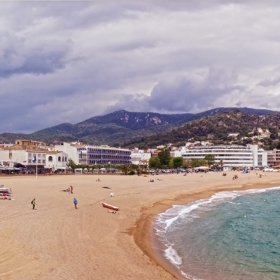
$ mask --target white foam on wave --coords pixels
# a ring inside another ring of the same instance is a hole
[[[188,278],[195,280],[203,280],[194,277],[186,273],[180,269],[183,260],[176,250],[171,242],[167,238],[166,233],[171,230],[176,226],[176,222],[180,219],[184,219],[184,223],[191,222],[195,219],[200,217],[200,213],[212,210],[214,206],[215,207],[221,204],[226,202],[230,202],[237,197],[250,194],[259,193],[265,192],[273,190],[280,190],[280,186],[276,187],[264,189],[250,189],[243,191],[227,191],[219,192],[206,199],[201,199],[194,202],[189,203],[185,205],[174,205],[169,209],[162,213],[157,216],[153,224],[153,226],[155,233],[158,237],[159,241],[163,244],[165,248],[164,253],[165,258],[178,268],[182,275]]]
[[[198,212],[194,212],[195,210],[199,210],[203,212],[208,211],[220,204],[231,201],[237,197],[244,195],[265,192],[273,190],[279,190],[280,187],[272,187],[274,188],[262,189],[251,189],[243,191],[225,191],[217,193],[206,199],[201,199],[194,202],[189,203],[185,205],[174,205],[166,211],[158,215],[155,220],[154,225],[155,230],[159,233],[162,232],[166,232],[178,219],[183,218],[191,222],[194,218],[199,218]]]
[[[182,259],[179,255],[177,251],[174,249],[172,245],[171,245],[163,251],[165,256],[172,264],[176,266],[182,275],[183,276],[186,278],[194,280],[202,280],[204,279],[196,278],[189,274],[184,272],[184,271],[180,269],[180,267],[182,263]]]
[[[165,257],[171,261],[171,263],[177,266],[181,265],[182,263],[182,259],[178,254],[176,250],[171,246],[169,246],[164,252],[166,253],[163,255],[167,256]]]

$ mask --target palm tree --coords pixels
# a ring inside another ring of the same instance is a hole
[[[124,165],[121,166],[121,171],[126,175],[127,175],[129,170],[129,166],[124,164]]]
[[[223,160],[220,160],[219,165],[221,166],[221,170],[223,170]]]

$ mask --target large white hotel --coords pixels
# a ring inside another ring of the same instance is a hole
[[[197,146],[189,148],[184,148],[181,150],[181,154],[184,159],[204,159],[206,155],[210,154],[215,156],[215,162],[218,163],[223,162],[223,166],[234,167],[248,167],[267,166],[267,152],[261,149],[258,149],[258,145],[237,146],[232,145],[226,146],[225,144],[220,146]]]
[[[93,165],[106,165],[110,164],[115,165],[131,164],[131,151],[127,149],[110,147],[106,145],[96,146],[86,145],[78,143],[68,143],[64,142],[59,145],[55,145],[55,150],[62,151],[68,154],[70,159],[74,161],[76,164]]]

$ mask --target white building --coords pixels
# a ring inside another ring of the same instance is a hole
[[[182,148],[178,148],[180,149],[174,149],[170,151],[170,156],[174,158],[175,157],[182,157],[182,150],[185,150]]]
[[[78,150],[80,149],[84,149],[85,152],[86,150],[86,146],[81,144],[78,142],[70,143],[64,142],[59,145],[55,145],[53,150],[51,151],[61,151],[67,154],[68,155],[68,159],[70,159],[76,164],[80,164],[78,163],[82,162],[82,158],[84,158],[86,163],[86,154],[84,151],[85,156],[81,158],[81,151]]]
[[[53,152],[46,149],[47,145],[41,142],[28,140],[16,140],[16,145],[10,145],[3,147],[0,151],[0,161],[11,162],[15,165],[20,164],[28,169],[35,169],[37,165],[39,169],[50,168],[54,171],[58,169],[66,170],[66,165],[68,162],[68,156],[66,153],[57,151]],[[36,161],[34,160],[36,157]]]
[[[148,165],[149,160],[151,157],[151,152],[143,151],[145,150],[140,150],[137,148],[135,148],[135,149],[131,151],[131,163],[137,165]]]
[[[182,157],[185,159],[204,159],[206,155],[210,154],[215,156],[215,163],[219,164],[222,160],[223,166],[234,167],[248,167],[263,166],[267,166],[267,153],[263,150],[258,150],[258,145],[237,146],[231,145],[233,146],[226,146],[222,145],[220,146],[198,146],[190,148],[186,148],[182,150]]]
[[[116,165],[131,164],[131,151],[127,149],[120,148],[110,147],[106,145],[98,146],[86,145],[79,143],[68,143],[64,142],[59,145],[55,145],[55,150],[65,152],[69,157],[75,164],[92,165]]]
[[[65,170],[67,169],[67,165],[69,161],[67,153],[59,151],[47,151],[46,153],[46,157],[45,168],[52,169],[52,171],[59,170]]]
[[[36,166],[36,162],[32,162],[35,156],[37,160],[37,165],[41,165],[44,166],[46,162],[46,151],[44,150],[31,150],[27,149],[27,150],[19,148],[20,147],[10,146],[12,147],[3,148],[0,152],[0,160],[3,161],[10,161],[24,165],[32,166]]]

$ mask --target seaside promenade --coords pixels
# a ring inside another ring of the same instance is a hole
[[[168,280],[180,279],[172,267],[156,254],[151,247],[151,224],[156,214],[164,211],[174,204],[181,204],[207,197],[221,190],[228,190],[280,186],[280,173],[262,173],[262,178],[253,173],[245,174],[229,171],[227,176],[222,176],[222,173],[192,174],[185,176],[181,174],[150,176],[143,176],[105,175],[100,177],[101,181],[97,181],[99,175],[65,175],[33,177],[0,177],[0,183],[13,190],[13,200],[1,200],[0,225],[0,232],[1,244],[0,279],[68,279],[114,279],[118,280],[137,279],[164,279]],[[101,202],[105,202],[120,207],[119,211],[115,214],[102,207]],[[37,203],[36,210],[32,210],[31,200],[36,198]],[[71,184],[74,188],[72,193],[60,191],[67,189]],[[78,209],[75,209],[73,202],[74,196],[78,201]],[[239,180],[232,180],[233,174],[238,174]],[[110,193],[114,193],[114,197],[110,197]],[[151,178],[155,182],[148,182]]]

